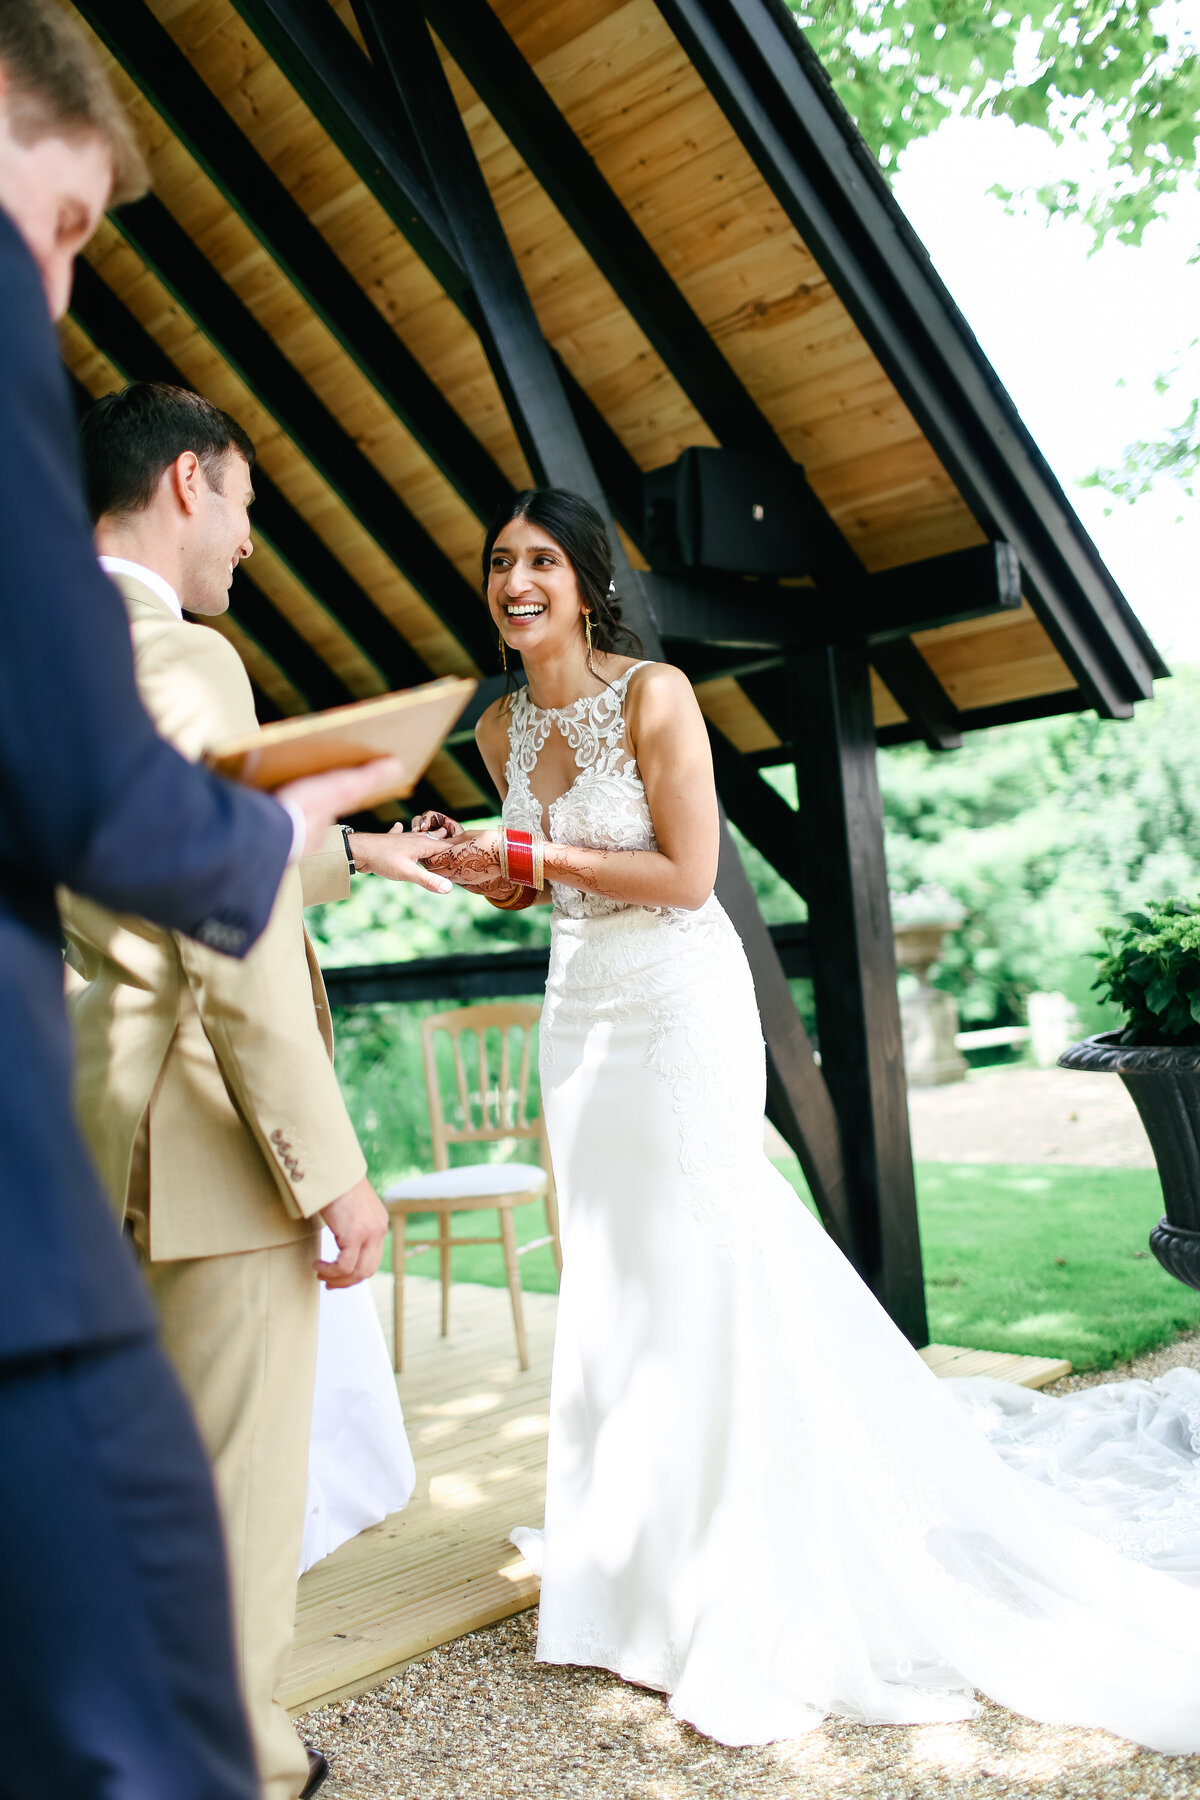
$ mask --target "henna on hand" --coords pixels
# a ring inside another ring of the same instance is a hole
[[[427,868],[447,877],[457,885],[473,888],[480,888],[495,882],[500,877],[500,870],[497,834],[493,831],[474,833],[463,832],[423,859]]]

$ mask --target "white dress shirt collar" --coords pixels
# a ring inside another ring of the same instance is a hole
[[[123,575],[136,580],[148,588],[169,607],[181,621],[183,612],[179,597],[175,589],[158,573],[143,565],[127,559],[101,554],[98,559],[101,568],[111,576]]]
[[[179,619],[184,618],[178,593],[163,577],[145,566],[124,558],[101,555],[98,559],[101,568],[111,576],[123,575],[139,582],[148,588],[167,605]],[[296,804],[287,799],[281,802],[292,824],[292,846],[287,860],[288,866],[292,866],[302,858],[306,847],[307,825],[305,816]]]

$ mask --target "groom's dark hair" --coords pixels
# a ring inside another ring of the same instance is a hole
[[[229,451],[238,451],[252,468],[256,455],[252,440],[235,420],[195,392],[163,383],[135,383],[102,398],[84,414],[79,430],[88,503],[93,523],[102,516],[134,513],[145,510],[152,502],[162,474],[182,454],[190,450],[200,462],[210,487],[222,492],[223,461]]]

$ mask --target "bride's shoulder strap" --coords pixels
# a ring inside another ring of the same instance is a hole
[[[644,659],[633,664],[619,676],[613,685],[621,690],[622,696],[627,689],[628,683],[632,676],[642,668],[651,666],[651,659]]]

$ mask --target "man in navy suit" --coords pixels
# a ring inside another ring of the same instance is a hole
[[[68,305],[72,262],[110,202],[132,197],[145,186],[142,158],[87,42],[51,0],[4,0],[0,10],[0,967],[0,1215],[6,1269],[0,1307],[0,1798],[13,1800],[253,1800],[257,1784],[234,1672],[222,1550],[207,1467],[184,1401],[155,1342],[153,1314],[72,1121],[60,935],[53,891],[56,883],[241,955],[264,929],[285,864],[394,771],[378,764],[294,784],[276,800],[232,788],[187,763],[157,737],[137,698],[125,609],[96,561],[77,468],[71,407],[52,322]]]

